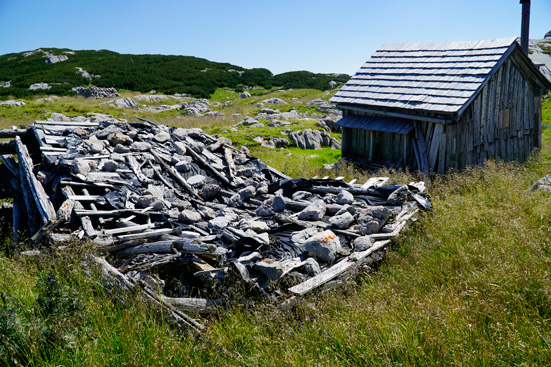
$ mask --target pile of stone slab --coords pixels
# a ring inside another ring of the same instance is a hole
[[[22,230],[28,229],[34,243],[48,243],[56,246],[74,239],[85,239],[93,242],[99,254],[108,260],[98,260],[119,283],[138,285],[157,298],[164,306],[210,313],[232,294],[227,290],[236,284],[243,284],[249,291],[280,301],[299,296],[348,274],[361,265],[378,261],[389,240],[398,234],[419,209],[429,209],[431,205],[422,182],[407,184],[387,184],[388,178],[374,177],[361,185],[338,178],[292,179],[249,155],[247,148],[236,149],[227,138],[209,136],[198,129],[186,129],[163,126],[143,119],[134,123],[108,121],[102,122],[37,121],[25,132],[15,131],[13,145],[17,158],[10,154],[2,155],[2,192],[13,198],[14,237],[17,241]]]

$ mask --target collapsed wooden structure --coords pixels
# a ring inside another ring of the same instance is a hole
[[[342,179],[292,179],[247,154],[247,148],[237,149],[225,138],[208,136],[199,129],[170,128],[147,121],[132,123],[111,120],[77,122],[37,121],[27,130],[4,130],[2,136],[14,136],[13,140],[5,144],[2,158],[0,188],[4,198],[13,198],[13,226],[15,244],[19,240],[21,230],[28,230],[34,244],[45,242],[52,246],[76,239],[92,240],[101,258],[95,258],[109,282],[125,289],[141,288],[147,297],[169,309],[172,317],[196,328],[198,323],[181,312],[190,310],[201,313],[214,312],[229,294],[225,287],[231,282],[243,283],[251,291],[279,301],[299,296],[347,274],[361,265],[380,260],[382,251],[392,237],[396,236],[420,208],[431,208],[422,183],[385,185],[389,178],[373,178],[363,184],[347,183]]]
[[[343,127],[342,157],[351,161],[392,166],[408,166],[422,171],[443,173],[452,168],[457,169],[480,164],[487,158],[524,161],[534,149],[541,147],[541,98],[551,87],[551,82],[546,79],[523,51],[514,37],[486,41],[432,43],[384,44],[339,91],[331,100],[342,110],[344,116],[337,124]]]

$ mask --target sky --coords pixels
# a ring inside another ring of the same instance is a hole
[[[0,0],[0,55],[50,47],[78,50],[91,49],[105,49],[121,53],[183,55],[199,57],[218,62],[226,62],[246,68],[265,67],[275,74],[289,71],[302,70],[323,73],[339,73],[354,74],[381,44],[389,42],[444,42],[502,38],[520,35],[521,19],[521,6],[518,0],[296,0],[257,1],[241,0],[154,0],[96,0],[92,1],[72,0]],[[530,39],[541,39],[551,28],[551,0],[531,0]]]

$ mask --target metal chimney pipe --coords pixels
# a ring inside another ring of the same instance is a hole
[[[520,4],[522,4],[522,12],[521,35],[521,45],[526,55],[528,55],[529,45],[529,33],[530,11],[530,0],[520,0]]]

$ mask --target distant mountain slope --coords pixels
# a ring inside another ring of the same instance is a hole
[[[67,49],[44,48],[27,52],[8,54],[0,56],[0,96],[8,96],[23,97],[35,94],[55,94],[62,95],[74,93],[70,89],[77,86],[92,84],[101,87],[111,87],[143,92],[154,90],[167,94],[185,93],[200,97],[209,97],[218,87],[239,88],[243,85],[267,87],[278,86],[285,88],[310,88],[324,90],[330,88],[330,82],[344,83],[350,78],[346,74],[316,74],[306,71],[298,71],[274,75],[267,69],[247,69],[227,63],[219,63],[200,58],[186,56],[121,54],[106,50],[87,50],[75,51]]]

